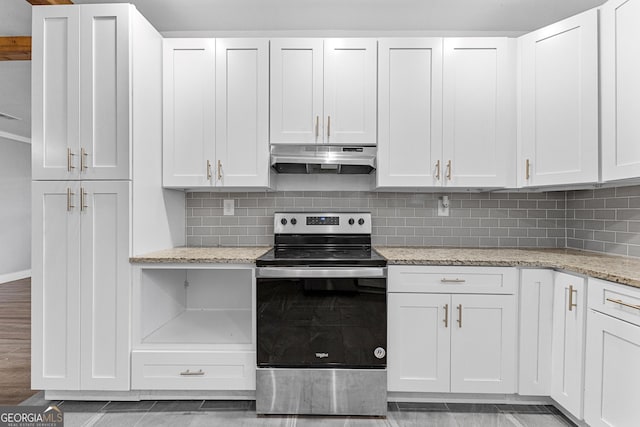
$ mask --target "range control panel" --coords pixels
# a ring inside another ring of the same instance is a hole
[[[301,212],[279,212],[274,214],[274,233],[279,234],[371,234],[372,227],[371,220],[371,214],[367,212],[347,212],[333,213]]]

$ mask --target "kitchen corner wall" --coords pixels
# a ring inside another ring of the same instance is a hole
[[[532,193],[406,193],[373,192],[335,192],[198,193],[188,193],[186,200],[186,234],[188,246],[273,245],[273,213],[277,211],[358,211],[371,212],[373,217],[373,243],[380,246],[529,247],[545,247],[564,248],[566,244],[566,192]],[[451,211],[449,217],[437,217],[437,200],[444,195],[449,195]],[[223,199],[235,199],[235,216],[223,216]]]
[[[567,247],[599,252],[640,257],[640,186],[606,188],[593,190],[567,191]]]

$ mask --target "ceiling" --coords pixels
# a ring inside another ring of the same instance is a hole
[[[271,35],[282,34],[335,35],[345,32],[396,35],[440,33],[444,35],[458,34],[517,35],[533,30],[604,3],[604,0],[129,0],[113,0],[114,3],[133,3],[144,16],[161,32],[168,36],[185,36],[201,34],[238,34],[260,32]],[[0,112],[21,118],[17,120],[0,119],[0,131],[26,137],[30,136],[30,61],[0,61]],[[31,28],[31,6],[24,0],[0,0],[0,36],[29,35]],[[76,4],[105,3],[100,0],[74,0]]]

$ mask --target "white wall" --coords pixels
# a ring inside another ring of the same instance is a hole
[[[20,278],[27,274],[31,267],[31,145],[6,139],[0,137],[0,283]]]

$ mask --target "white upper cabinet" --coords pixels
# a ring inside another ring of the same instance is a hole
[[[442,168],[444,175],[441,180],[445,186],[462,187],[504,187],[513,185],[516,135],[515,130],[515,78],[515,65],[508,38],[444,38],[443,118]]]
[[[319,39],[273,39],[271,43],[271,60],[270,65],[271,71],[270,92],[270,143],[322,143],[324,138],[323,105],[323,41]]]
[[[601,7],[601,63],[602,165],[602,181],[617,180],[640,177],[640,94],[640,55],[638,51],[638,40],[640,40],[640,0],[610,0]]]
[[[598,12],[594,9],[572,17],[519,38],[520,68],[520,96],[518,182],[520,187],[576,184],[597,182],[599,177],[598,163]]]
[[[191,187],[214,185],[213,172],[215,157],[215,39],[164,39],[163,46],[163,181],[164,186]]]
[[[505,38],[435,38],[413,39],[381,39],[379,47],[379,86],[378,113],[379,141],[377,179],[377,187],[471,187],[500,188],[514,185],[515,171],[515,79],[514,44]]]
[[[376,145],[376,95],[377,79],[376,75],[377,61],[377,41],[373,39],[327,39],[324,43],[324,91],[325,143]]]
[[[426,187],[440,185],[436,176],[437,164],[441,163],[442,143],[442,38],[405,39],[395,38],[379,40],[379,58],[378,83],[379,87],[378,126],[379,137],[377,163],[377,186],[382,187]]]
[[[131,5],[83,5],[77,7],[33,8],[33,51],[32,92],[33,118],[32,133],[33,167],[33,179],[95,179],[100,180],[131,179],[130,147],[130,117],[129,108],[131,100],[130,69],[130,17],[132,9]]]
[[[282,143],[313,144],[318,143],[376,145],[376,79],[377,43],[375,39],[275,39],[271,41],[270,106],[270,143]]]
[[[164,121],[163,168],[163,185],[167,187],[190,188],[222,186],[229,187],[267,187],[269,183],[268,100],[268,62],[269,42],[265,39],[164,39],[163,111]]]
[[[265,39],[216,39],[216,173],[217,185],[236,187],[254,187],[267,186],[269,181],[269,142],[268,138],[269,108],[269,41]]]

